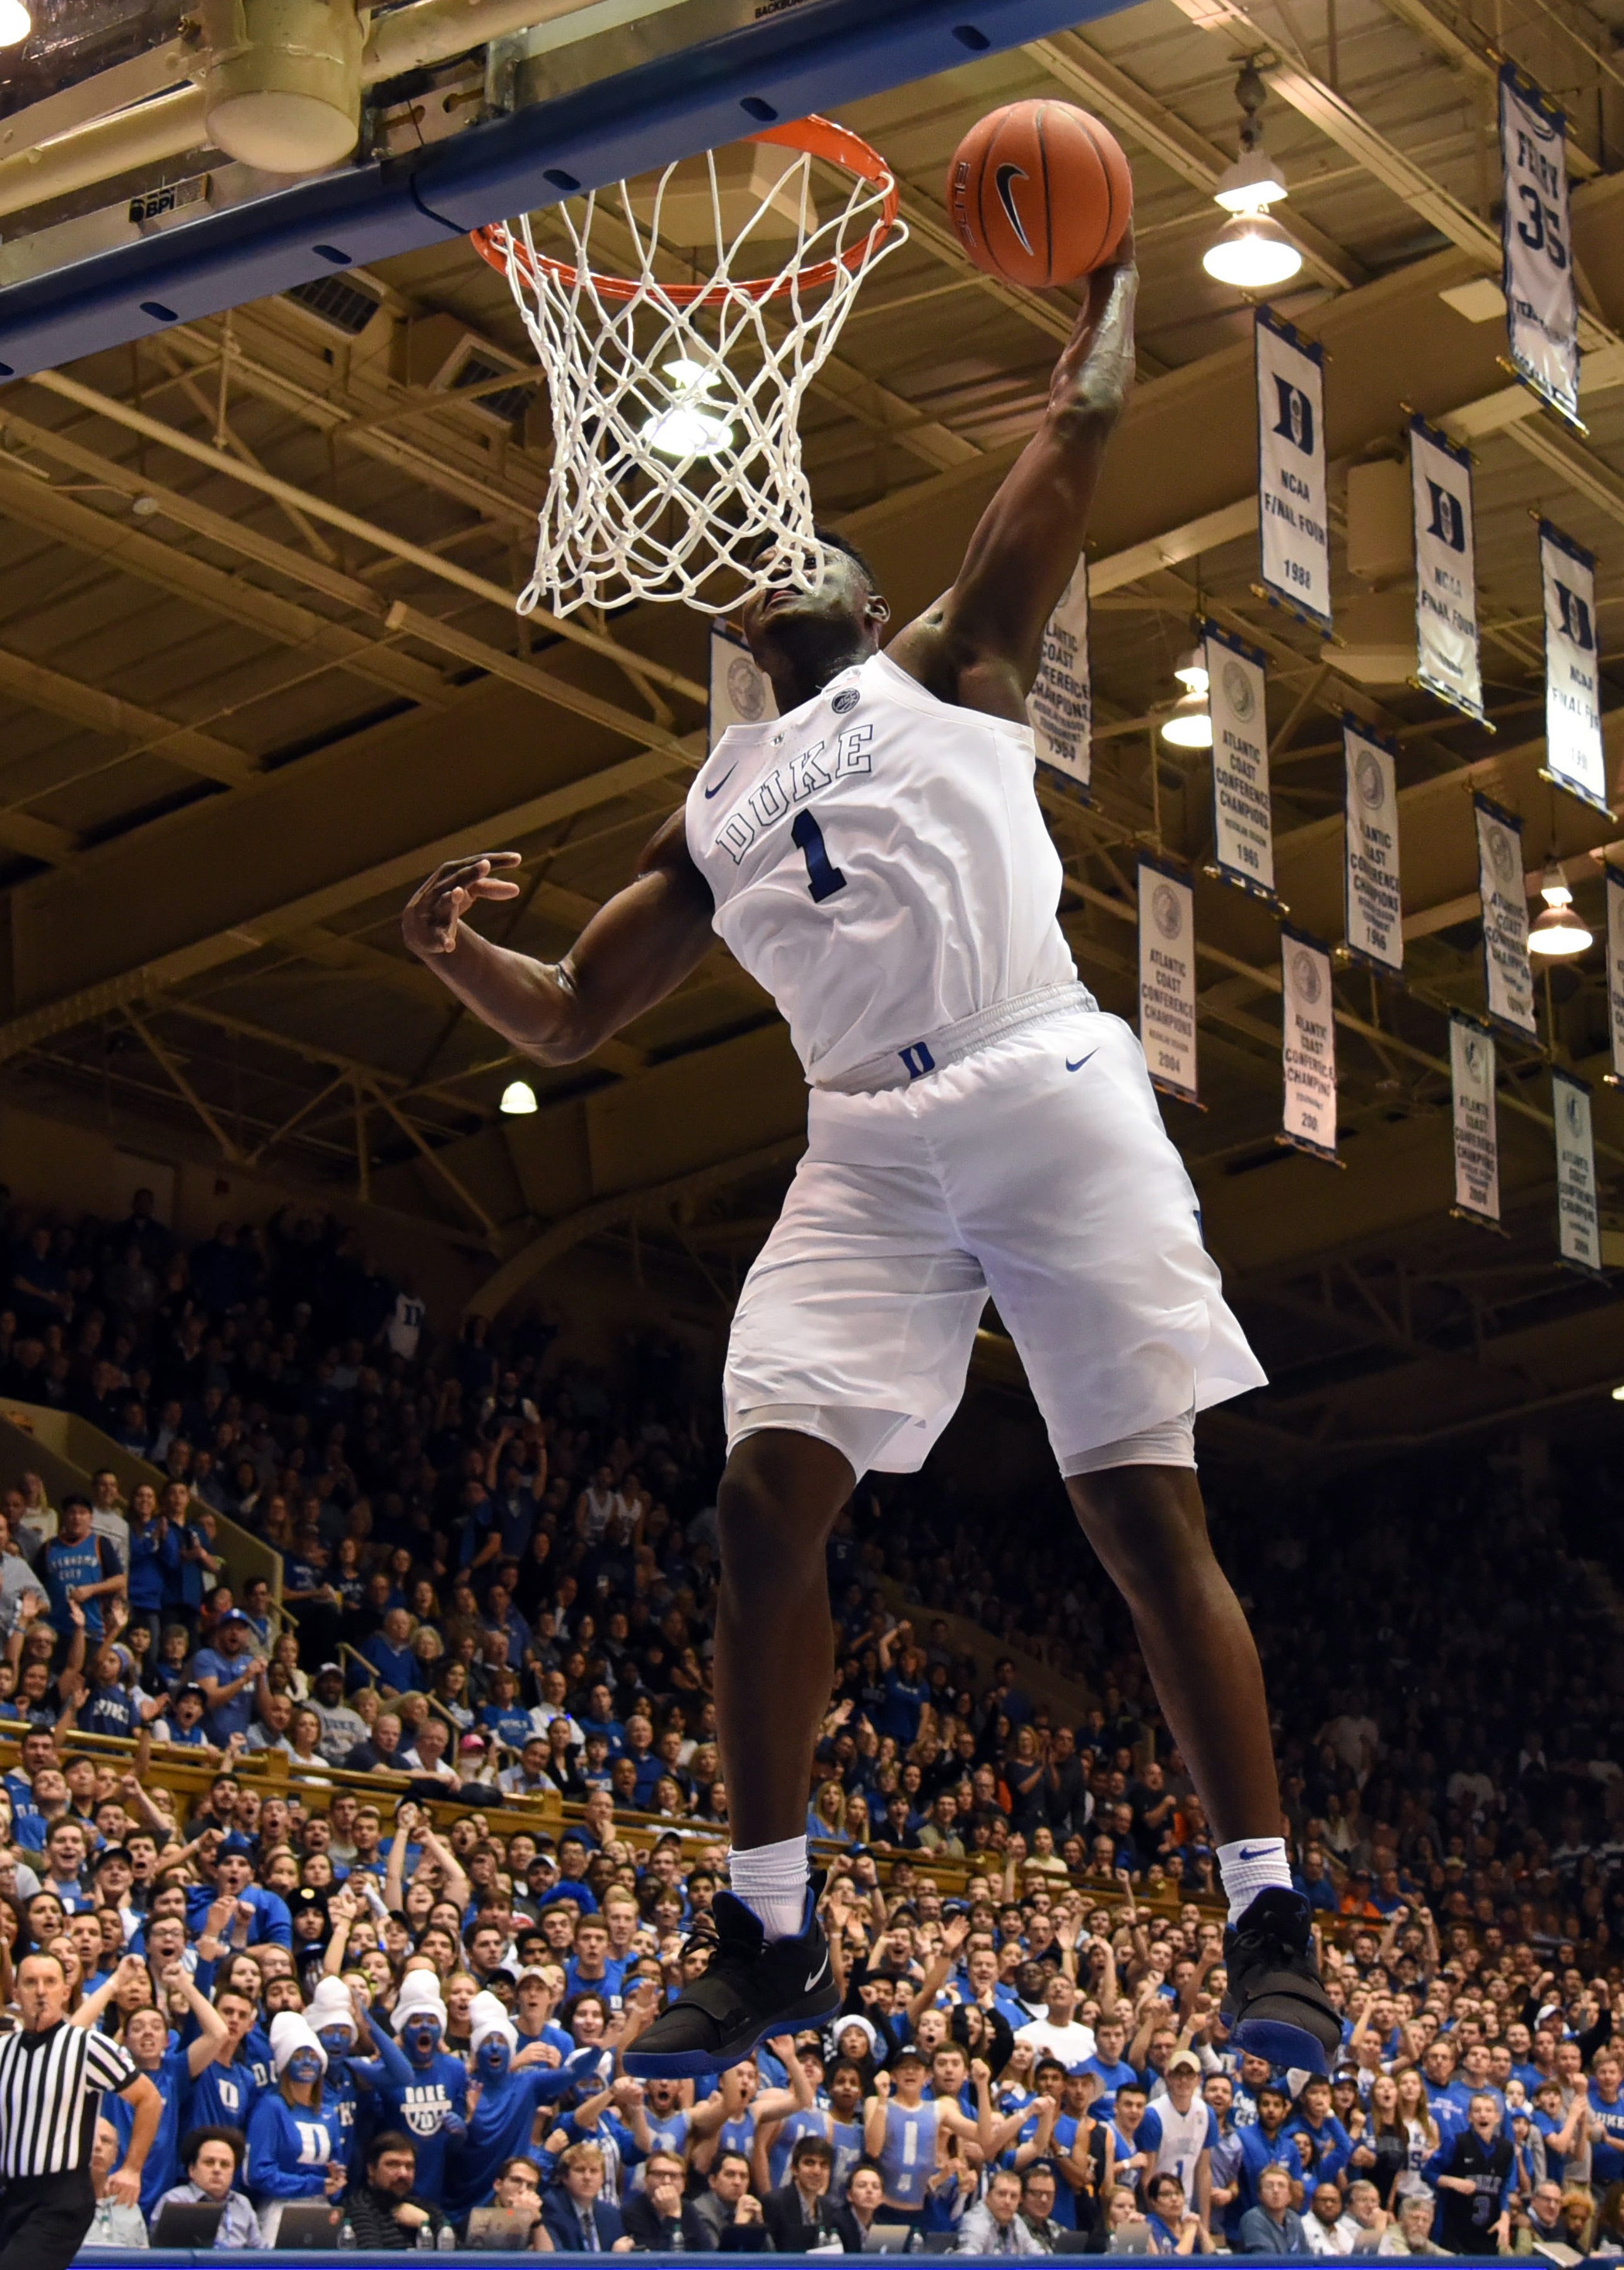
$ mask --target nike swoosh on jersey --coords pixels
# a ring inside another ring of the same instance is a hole
[[[1012,182],[1029,178],[1025,170],[1015,163],[1006,162],[997,166],[995,174],[995,188],[1005,213],[1023,249],[1030,254],[1032,248],[1014,201],[1012,191]]]
[[[1097,1050],[1090,1052],[1082,1058],[1075,1061],[1066,1060],[1066,1069],[1068,1072],[1074,1072],[1092,1059],[1093,1054],[1097,1053]]]
[[[714,785],[705,789],[703,794],[706,800],[709,800],[718,794],[731,776],[732,771],[738,769],[736,766],[730,768],[728,773],[723,775]]]

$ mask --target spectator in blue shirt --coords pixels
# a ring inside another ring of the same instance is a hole
[[[59,1632],[66,1633],[73,1621],[69,1611],[73,1605],[82,1608],[87,1641],[100,1641],[105,1631],[102,1601],[113,1595],[125,1593],[127,1581],[119,1553],[109,1539],[93,1532],[93,1511],[87,1498],[77,1494],[65,1497],[59,1510],[57,1535],[46,1545],[40,1565],[55,1624]]]
[[[1292,2206],[1292,2178],[1285,2166],[1270,2162],[1259,2171],[1257,2180],[1258,2203],[1247,2210],[1241,2218],[1238,2241],[1239,2251],[1275,2255],[1305,2255],[1311,2251],[1301,2216]]]
[[[392,1607],[386,1613],[381,1630],[375,1631],[361,1644],[360,1654],[376,1675],[385,1694],[401,1695],[417,1688],[421,1684],[421,1667],[411,1644],[412,1620],[404,1607]]]
[[[253,1691],[263,1673],[263,1664],[252,1651],[251,1627],[241,1611],[233,1610],[221,1620],[213,1646],[199,1649],[192,1664],[192,1679],[203,1690],[208,1708],[207,1726],[211,1740],[224,1748],[234,1735],[246,1735],[254,1716],[255,1705]]]

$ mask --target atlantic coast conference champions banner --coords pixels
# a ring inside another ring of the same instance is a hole
[[[1203,627],[1212,731],[1215,864],[1222,878],[1262,896],[1274,897],[1274,872],[1266,716],[1266,678],[1262,654],[1207,623]]]
[[[1331,599],[1322,350],[1264,308],[1257,309],[1255,325],[1259,445],[1260,577],[1272,596],[1325,629],[1331,626]]]
[[[1192,1104],[1198,1102],[1196,976],[1192,886],[1187,878],[1152,859],[1142,858],[1138,865],[1139,1035],[1150,1076],[1158,1088]]]
[[[1624,871],[1610,864],[1605,868],[1606,920],[1607,979],[1611,1041],[1612,1072],[1615,1081],[1624,1082]]]
[[[735,723],[753,723],[777,714],[771,683],[756,664],[745,644],[717,623],[712,627],[709,646],[709,691],[707,748],[713,751],[724,731]]]
[[[1494,1225],[1501,1222],[1495,1094],[1496,1052],[1494,1036],[1477,1020],[1457,1013],[1450,1013],[1450,1052],[1456,1212]]]
[[[1087,576],[1086,563],[1079,560],[1064,593],[1057,605],[1045,631],[1039,674],[1027,701],[1038,760],[1064,775],[1086,793],[1090,785],[1092,718]]]
[[[1609,810],[1599,692],[1599,666],[1595,600],[1595,558],[1546,521],[1539,523],[1539,548],[1544,612],[1546,702],[1546,769],[1564,788],[1604,812]]]
[[[1479,844],[1487,1003],[1489,1017],[1515,1031],[1530,1035],[1537,1035],[1533,979],[1528,948],[1529,923],[1520,821],[1479,795],[1474,800]]]
[[[1283,1134],[1291,1144],[1329,1160],[1336,1157],[1337,1113],[1334,1013],[1330,953],[1322,944],[1285,925],[1281,932],[1283,1018],[1282,1046],[1284,1082]]]
[[[1500,117],[1503,182],[1502,271],[1510,360],[1519,378],[1576,427],[1579,423],[1578,297],[1571,263],[1564,119],[1513,66],[1506,65],[1500,77]]]
[[[1417,676],[1426,688],[1470,716],[1481,720],[1484,713],[1475,586],[1475,555],[1471,456],[1416,417],[1410,427],[1417,594]]]
[[[1391,973],[1402,969],[1404,945],[1398,858],[1398,817],[1395,754],[1391,748],[1350,719],[1344,720],[1346,831],[1345,871],[1346,938],[1350,953]]]
[[[1561,1259],[1581,1269],[1598,1272],[1601,1269],[1599,1210],[1594,1163],[1591,1093],[1587,1084],[1570,1074],[1553,1069],[1552,1096],[1557,1170],[1559,1250]]]

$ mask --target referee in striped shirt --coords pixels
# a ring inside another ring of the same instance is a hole
[[[108,2181],[109,2194],[124,2204],[138,2205],[141,2172],[159,2124],[163,2102],[151,2078],[138,2072],[126,2050],[101,2034],[67,2021],[68,1986],[63,1966],[55,1955],[35,1953],[25,1958],[17,1972],[16,1994],[23,2027],[0,2040],[0,2270],[67,2270],[90,2228],[95,2207],[90,2164],[100,2096],[108,2090],[125,2096],[134,2109],[132,2130],[123,2163]]]

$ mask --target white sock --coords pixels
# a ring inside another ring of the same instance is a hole
[[[767,1942],[800,1935],[809,1878],[808,1840],[804,1835],[744,1851],[733,1848],[729,1861],[730,1889],[763,1923]]]
[[[1223,1887],[1229,1902],[1228,1922],[1236,1924],[1258,1893],[1272,1887],[1291,1888],[1291,1872],[1283,1838],[1257,1836],[1219,1845],[1217,1854]]]

